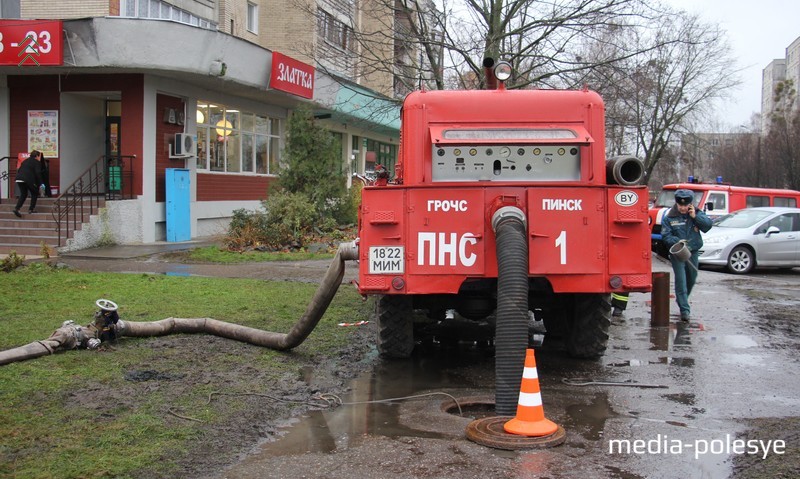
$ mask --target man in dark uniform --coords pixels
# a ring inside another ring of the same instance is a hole
[[[691,312],[689,297],[697,279],[699,251],[703,245],[701,233],[709,231],[712,226],[712,220],[694,206],[694,194],[691,190],[680,189],[675,192],[675,204],[666,214],[662,220],[662,237],[666,246],[670,248],[677,243],[684,242],[692,255],[687,260],[683,260],[670,253],[670,259],[674,274],[674,284],[676,300],[680,310],[681,321],[689,321]]]

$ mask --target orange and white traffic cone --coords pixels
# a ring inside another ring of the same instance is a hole
[[[557,424],[545,418],[536,365],[533,349],[527,349],[516,417],[504,424],[504,429],[507,433],[526,436],[546,436],[555,433],[559,428]]]

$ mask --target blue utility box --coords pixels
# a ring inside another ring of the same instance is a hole
[[[191,239],[190,191],[190,169],[170,168],[166,170],[166,231],[167,241],[174,242],[187,241]]]

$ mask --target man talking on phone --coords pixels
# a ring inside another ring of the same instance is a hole
[[[698,271],[698,265],[699,251],[704,244],[700,232],[708,232],[712,226],[712,220],[702,211],[696,210],[694,203],[694,194],[691,190],[680,189],[675,192],[675,204],[667,213],[662,220],[662,240],[669,249],[678,242],[684,242],[692,254],[687,261],[682,261],[671,254],[670,258],[674,274],[674,282],[676,301],[679,307],[681,320],[687,322],[691,319],[691,309],[689,303],[689,297],[696,282]]]

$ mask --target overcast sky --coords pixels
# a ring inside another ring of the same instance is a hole
[[[719,24],[728,34],[728,39],[738,63],[742,84],[733,94],[734,100],[728,107],[720,106],[716,115],[722,127],[734,128],[741,124],[748,125],[753,112],[760,112],[762,70],[774,59],[785,58],[786,50],[790,43],[800,36],[800,0],[664,0],[670,5],[691,12],[698,13],[704,20]]]

